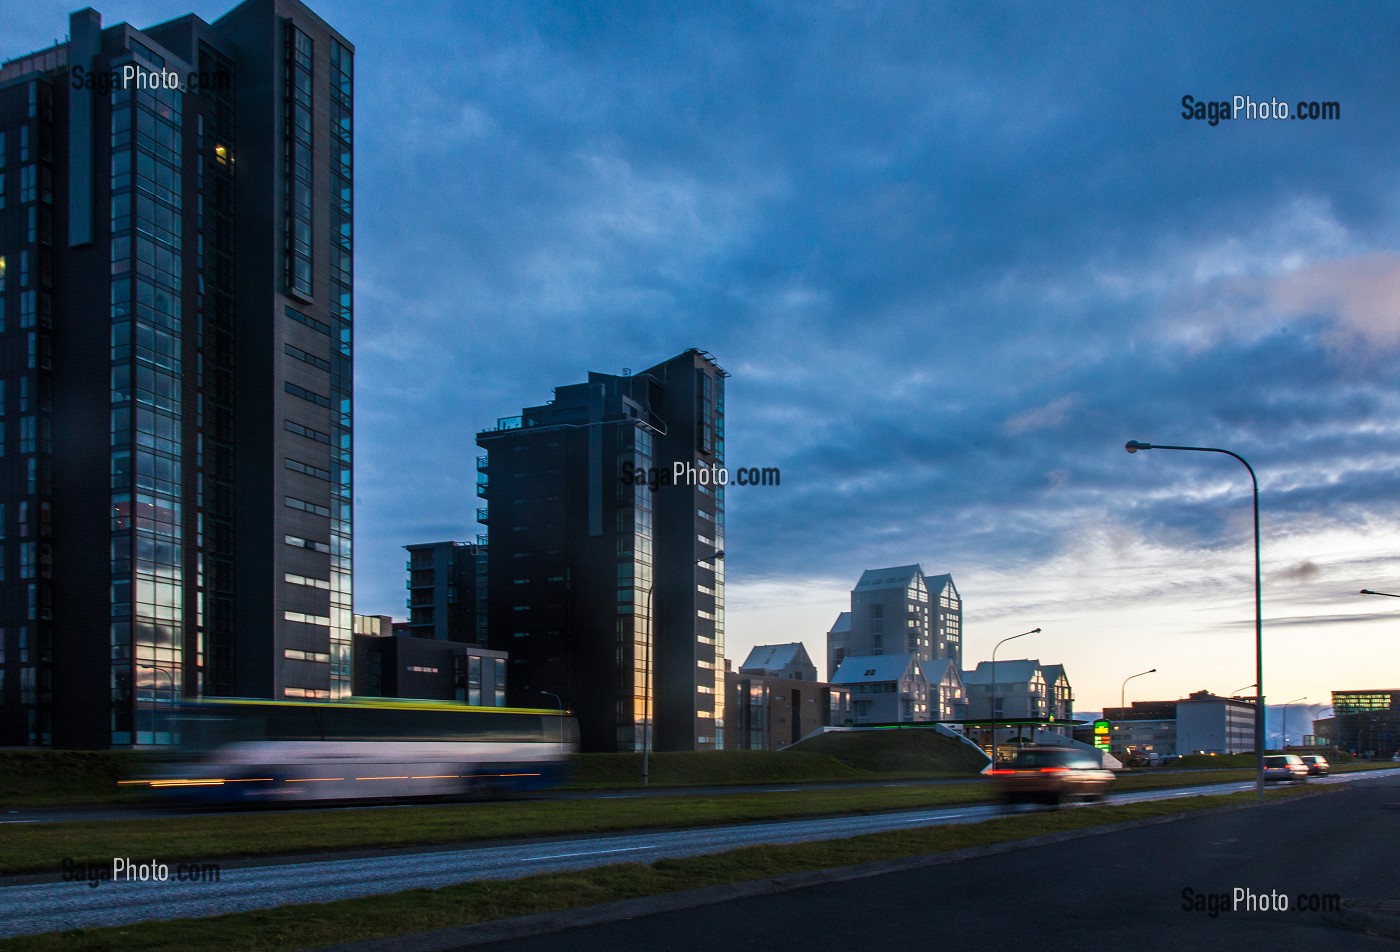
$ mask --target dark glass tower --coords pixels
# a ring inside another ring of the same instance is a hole
[[[339,697],[350,693],[351,595],[352,47],[296,0],[249,0],[212,24],[190,15],[139,31],[125,23],[106,28],[91,8],[71,15],[68,42],[7,62],[0,73],[0,414],[0,743],[92,747],[167,743],[176,695]]]
[[[724,546],[724,489],[697,484],[649,487],[646,473],[671,474],[677,462],[697,470],[724,467],[724,372],[709,354],[691,350],[637,374],[590,374],[586,383],[558,387],[550,404],[527,408],[477,436],[486,453],[477,485],[490,510],[478,514],[489,526],[487,565],[488,647],[509,653],[508,703],[523,706],[549,705],[551,692],[578,714],[582,746],[591,751],[640,751],[644,742],[648,702],[654,715],[653,750],[703,750],[723,747],[723,561],[711,557]]]

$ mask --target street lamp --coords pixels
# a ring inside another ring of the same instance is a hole
[[[1129,680],[1152,673],[1156,673],[1157,669],[1154,668],[1128,677],[1124,679],[1120,688],[1120,718],[1126,717],[1122,712],[1126,709],[1125,699],[1125,692],[1126,684]]]
[[[1288,701],[1283,705],[1282,728],[1282,743],[1281,750],[1286,751],[1287,745],[1287,719],[1288,707],[1293,703],[1306,700],[1305,696]]]
[[[166,675],[170,679],[172,712],[171,719],[171,744],[174,745],[174,708],[177,702],[178,691],[175,686],[175,680],[172,672],[153,664],[138,662],[138,668],[152,670]],[[155,700],[153,691],[153,736],[158,737],[158,726],[154,721],[154,716],[158,715],[158,704]]]
[[[538,693],[552,697],[557,703],[558,708],[560,712],[559,723],[559,740],[561,751],[565,748],[564,714],[565,710],[561,697],[553,692],[539,689]]]
[[[656,579],[654,573],[646,590],[646,616],[647,622],[646,663],[644,669],[643,714],[643,746],[642,783],[646,786],[649,782],[649,757],[652,735],[652,708],[651,689],[652,647],[654,636],[654,622],[652,614],[652,602]],[[709,555],[695,560],[692,565],[699,565],[706,562],[723,560],[725,551],[719,548]]]
[[[1251,687],[1255,687],[1255,684],[1249,684],[1236,689],[1231,692],[1231,696],[1239,696],[1239,692]]]
[[[1256,474],[1248,462],[1238,454],[1222,448],[1152,444],[1129,440],[1125,445],[1126,452],[1133,454],[1141,450],[1158,449],[1218,453],[1232,457],[1244,465],[1251,478],[1253,493],[1254,549],[1254,575],[1256,622],[1256,702],[1255,725],[1256,795],[1262,799],[1264,795],[1264,756],[1265,740],[1262,644],[1262,592],[1261,577],[1258,486]]]
[[[1389,593],[1374,591],[1366,589],[1363,589],[1359,591],[1361,595],[1374,595],[1392,597],[1400,597],[1400,595]]]
[[[992,655],[991,676],[992,681],[990,699],[990,709],[992,724],[992,768],[996,769],[997,760],[996,713],[996,703],[998,698],[996,672],[996,653],[1000,646],[1007,641],[1022,637],[1031,634],[1040,633],[1042,629],[1038,627],[1035,629],[1005,638],[998,642],[994,647]]]

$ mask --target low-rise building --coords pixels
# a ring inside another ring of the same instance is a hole
[[[843,726],[850,718],[850,690],[816,680],[816,668],[801,642],[755,647],[736,673],[725,668],[727,745],[732,748],[777,750],[794,743],[824,726]]]
[[[456,642],[401,635],[355,634],[354,639],[354,692],[357,696],[452,700],[473,705],[504,707],[505,703],[507,653]],[[532,700],[534,707],[555,707],[557,702],[542,694]]]
[[[854,724],[927,722],[933,720],[929,703],[929,685],[923,673],[922,662],[912,653],[846,657],[832,678],[832,686],[850,690],[852,717]]]
[[[1334,711],[1331,726],[1334,743],[1340,748],[1361,757],[1387,759],[1400,752],[1400,689],[1365,689],[1356,690],[1332,691],[1332,699]]]

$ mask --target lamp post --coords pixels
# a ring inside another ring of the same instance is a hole
[[[1288,707],[1293,703],[1306,700],[1305,696],[1288,701],[1283,705],[1282,728],[1282,743],[1281,750],[1286,752],[1287,742],[1287,719]]]
[[[1360,590],[1360,595],[1373,595],[1391,597],[1400,597],[1400,595],[1395,595],[1395,594],[1369,590],[1367,589]]]
[[[992,768],[996,769],[997,760],[996,713],[996,704],[998,697],[996,673],[996,653],[1000,646],[1007,641],[1016,639],[1031,634],[1040,633],[1042,629],[1038,627],[1035,629],[1005,638],[998,642],[994,647],[992,655],[991,676],[992,681],[990,696],[990,711],[992,723]]]
[[[1126,684],[1129,680],[1152,673],[1156,673],[1157,669],[1154,668],[1137,674],[1132,675],[1124,679],[1120,688],[1120,717],[1126,708],[1125,699],[1125,692]]]
[[[553,692],[542,690],[538,690],[540,694],[552,697],[556,701],[560,713],[559,722],[559,740],[561,751],[563,751],[565,744],[564,717],[565,709],[561,697]]]
[[[171,744],[174,745],[173,726],[173,713],[178,694],[173,673],[154,664],[138,662],[138,668],[152,670],[156,672],[165,674],[170,679],[172,712],[171,721]],[[155,702],[153,688],[153,736],[158,737],[158,727],[155,722],[155,715],[158,715],[158,703]]]
[[[1231,696],[1239,696],[1239,692],[1248,688],[1257,686],[1254,684],[1249,684],[1236,689],[1231,692]]]
[[[647,623],[646,662],[644,668],[643,713],[643,744],[642,783],[646,786],[649,782],[649,758],[652,736],[652,710],[651,687],[652,647],[654,636],[654,622],[652,614],[652,602],[656,580],[654,574],[646,590],[646,613]],[[719,548],[709,555],[695,560],[691,565],[699,565],[706,562],[723,560],[725,551]]]
[[[1142,450],[1158,449],[1218,453],[1232,457],[1244,465],[1250,476],[1253,490],[1254,560],[1255,613],[1256,617],[1256,698],[1255,725],[1256,795],[1262,799],[1264,795],[1264,756],[1265,740],[1262,645],[1262,595],[1260,553],[1259,506],[1257,477],[1251,465],[1239,454],[1222,448],[1152,444],[1129,440],[1125,445],[1126,452],[1132,454]]]

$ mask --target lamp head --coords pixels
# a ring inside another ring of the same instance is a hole
[[[1133,454],[1141,450],[1147,450],[1153,448],[1152,444],[1132,440],[1125,443],[1125,449],[1129,454]]]

